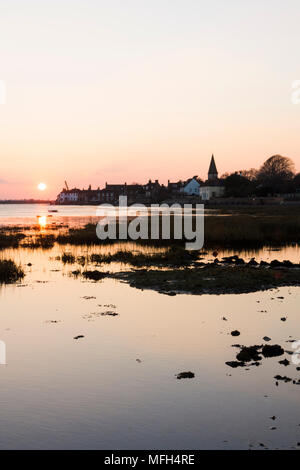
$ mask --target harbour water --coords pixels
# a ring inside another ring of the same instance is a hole
[[[300,374],[291,358],[291,341],[300,339],[299,316],[299,287],[288,287],[255,293],[234,295],[197,295],[179,294],[173,297],[149,290],[139,290],[117,280],[105,279],[99,282],[87,281],[71,274],[79,265],[63,264],[60,258],[64,251],[78,256],[110,249],[121,249],[125,247],[61,247],[57,245],[50,249],[12,248],[0,251],[1,259],[12,259],[25,270],[25,278],[16,284],[0,286],[0,339],[6,343],[6,365],[0,365],[0,420],[0,449],[233,449],[296,448],[300,438],[300,386],[275,380],[277,374],[298,380]],[[270,344],[280,344],[286,352],[283,356],[264,359],[260,366],[232,368],[225,363],[234,360],[237,350],[233,344],[249,345],[262,344],[266,335],[271,339]],[[244,251],[241,256],[262,259],[290,259],[299,262],[299,248],[292,246],[280,251],[262,250],[251,252]],[[48,207],[31,208],[25,206],[26,214],[19,208],[17,217],[29,218],[48,213]],[[193,371],[194,379],[178,380],[175,375],[183,371]],[[90,208],[73,207],[77,216],[91,216]],[[113,264],[100,269],[123,270],[125,265]],[[0,212],[12,223],[9,212],[12,208],[7,207]],[[126,248],[132,251],[149,249],[132,244]],[[237,339],[230,335],[234,329],[241,333]],[[278,362],[285,358],[290,362],[287,367]],[[208,251],[206,259],[213,258]],[[72,211],[64,207],[58,210]]]

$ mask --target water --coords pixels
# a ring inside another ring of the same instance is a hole
[[[28,225],[36,223],[38,216],[46,216],[55,222],[60,222],[67,223],[72,222],[82,226],[82,223],[87,223],[95,218],[96,220],[96,214],[97,206],[76,206],[72,205],[68,206],[54,206],[46,204],[0,204],[0,225]],[[48,212],[53,210],[58,211],[57,213]]]
[[[1,338],[7,345],[7,366],[0,366],[0,394],[1,410],[0,449],[140,449],[231,449],[261,448],[260,443],[270,448],[289,448],[300,442],[299,386],[280,382],[278,388],[273,377],[278,374],[299,378],[300,374],[292,363],[287,368],[277,362],[285,357],[264,359],[260,367],[232,369],[224,363],[235,359],[236,349],[231,346],[237,342],[247,345],[261,344],[266,335],[287,350],[292,350],[288,339],[300,339],[299,322],[299,288],[295,287],[241,295],[204,296],[180,295],[170,297],[151,291],[136,290],[123,283],[109,279],[96,283],[75,279],[68,274],[77,266],[63,265],[57,258],[63,251],[57,246],[50,250],[9,249],[1,253],[1,257],[11,257],[25,266],[26,276],[20,284],[0,287],[1,317]],[[191,380],[176,380],[175,373],[192,370],[196,377]],[[84,254],[87,248],[75,247],[74,255]],[[114,310],[119,316],[101,316],[107,310]],[[234,339],[229,333],[237,328],[242,334]],[[84,335],[83,339],[73,340],[76,335]],[[274,415],[278,418],[274,422],[269,418]],[[279,320],[285,314],[287,322]],[[108,268],[121,269],[121,265]]]
[[[47,216],[48,222],[61,223],[67,223],[65,224],[80,226],[86,223],[93,222],[97,222],[99,219],[99,206],[91,205],[85,205],[81,206],[77,205],[69,205],[55,206],[47,204],[0,204],[0,226],[13,225],[30,225],[36,223],[38,217]],[[124,209],[130,215],[136,215],[136,209],[130,209],[130,207],[120,208],[120,214]],[[140,211],[145,213],[149,210],[146,207]],[[112,206],[110,211],[116,211]],[[202,214],[203,213],[201,209],[197,211]]]
[[[0,449],[242,449],[266,447],[288,449],[300,443],[300,419],[299,402],[300,386],[281,382],[276,387],[275,374],[286,375],[298,381],[300,373],[292,362],[286,367],[278,362],[285,357],[291,362],[291,355],[265,359],[259,367],[231,369],[225,362],[234,360],[238,349],[231,347],[235,343],[246,345],[263,344],[263,336],[269,336],[272,344],[280,344],[286,352],[293,350],[290,341],[300,339],[299,316],[299,287],[284,288],[242,295],[179,295],[172,297],[148,290],[137,290],[119,281],[108,279],[96,283],[72,277],[69,272],[81,266],[63,265],[59,258],[65,250],[77,256],[94,253],[113,252],[123,249],[151,252],[154,248],[131,244],[89,247],[56,246],[49,250],[20,248],[0,251],[0,257],[13,259],[24,268],[26,275],[20,284],[0,286],[0,340],[5,341],[7,350],[7,365],[0,365],[0,421]],[[28,223],[39,215],[48,215],[48,205],[0,205],[0,220],[3,224]],[[246,259],[283,260],[300,261],[299,246],[289,246],[281,249],[244,250],[239,254]],[[95,206],[59,206],[57,220],[83,224],[95,216]],[[174,375],[183,371],[194,371],[195,379],[178,381]],[[99,269],[117,271],[130,267],[114,263]],[[236,254],[236,250],[221,250],[218,257]],[[202,256],[209,261],[215,258],[210,250]],[[238,338],[232,337],[230,332],[237,329],[242,333]],[[100,315],[108,311],[117,312],[118,316]],[[76,335],[85,335],[76,341]]]

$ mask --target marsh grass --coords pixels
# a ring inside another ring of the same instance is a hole
[[[21,233],[10,234],[0,233],[0,250],[2,250],[8,248],[17,248],[19,245],[20,241],[24,239],[26,236],[25,234]]]
[[[0,260],[0,283],[12,283],[17,281],[21,279],[25,276],[25,274],[21,267],[17,266],[14,261],[8,259],[8,260],[3,259],[5,260]]]
[[[74,264],[76,260],[75,256],[70,253],[68,253],[64,252],[62,255],[61,259],[64,264]]]
[[[133,266],[150,266],[154,265],[163,266],[182,266],[189,265],[198,259],[199,255],[199,251],[187,251],[180,247],[175,246],[164,252],[154,253],[134,253],[130,251],[119,251],[113,254],[93,254],[89,256],[89,261],[98,264],[107,264],[116,262],[120,263],[129,264]]]
[[[172,293],[177,292],[195,294],[213,294],[242,293],[259,291],[281,286],[296,286],[300,284],[300,275],[298,269],[284,269],[278,270],[270,268],[245,266],[241,267],[237,266],[232,267],[210,264],[203,267],[179,270],[180,269],[164,270],[142,270],[111,274],[111,276],[129,283],[133,287],[140,289],[152,289],[164,293]]]
[[[241,214],[237,214],[225,216],[211,216],[209,215],[205,217],[205,245],[213,247],[220,246],[224,247],[233,246],[242,246],[245,248],[248,246],[274,246],[285,245],[293,243],[300,243],[300,215],[296,214],[284,215],[268,215],[255,213],[245,215]]]
[[[47,249],[52,249],[55,243],[55,236],[52,234],[39,234],[38,236],[32,237],[28,237],[28,239],[20,245],[24,248],[29,248],[34,249],[38,248]]]
[[[244,247],[280,246],[293,243],[300,244],[300,212],[298,208],[273,208],[249,208],[249,212],[245,212],[245,208],[226,214],[226,210],[222,215],[217,213],[205,215],[204,228],[204,248],[226,247]],[[60,244],[86,245],[113,244],[120,240],[109,240],[101,241],[97,238],[96,231],[96,225],[90,224],[85,227],[80,229],[70,229],[68,233],[63,234],[56,236],[56,241]],[[155,247],[160,246],[172,246],[183,247],[186,241],[185,239],[179,240],[175,239],[173,233],[173,226],[171,223],[171,235],[169,240],[164,240],[161,238],[157,240],[136,240],[136,243]]]
[[[205,214],[204,232],[204,248],[233,248],[274,247],[292,244],[300,244],[300,206],[280,206],[270,207],[260,207],[219,208],[213,214],[211,210]],[[96,224],[88,224],[82,228],[67,228],[64,232],[55,234],[47,233],[33,235],[14,231],[0,232],[0,250],[9,247],[16,248],[20,246],[28,248],[39,248],[48,249],[53,247],[55,243],[62,245],[86,246],[99,245],[112,245],[121,241],[117,238],[113,240],[99,240],[96,233]],[[173,227],[174,220],[171,216],[171,228],[170,239],[166,240],[161,237],[156,240],[134,240],[138,244],[153,247],[184,247],[185,239],[179,240],[175,239]],[[117,220],[117,234],[119,229]],[[160,221],[160,234],[161,232],[161,219]],[[139,262],[137,258],[132,261]],[[150,220],[149,222],[149,234],[150,232]]]

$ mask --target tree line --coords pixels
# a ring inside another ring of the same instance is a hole
[[[274,155],[266,160],[258,170],[254,169],[238,171],[231,174],[225,173],[221,178],[226,190],[226,197],[273,196],[277,194],[288,194],[300,192],[300,173],[296,173],[294,163],[290,158],[279,155]]]

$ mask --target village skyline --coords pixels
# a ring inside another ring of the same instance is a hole
[[[89,184],[85,187],[69,185],[66,179],[62,190],[53,197],[36,198],[31,196],[27,198],[0,198],[1,202],[44,202],[55,201],[59,204],[80,204],[108,202],[115,202],[120,195],[128,195],[131,201],[138,200],[161,200],[165,198],[198,197],[207,201],[212,198],[217,198],[229,196],[242,197],[259,195],[264,196],[276,193],[288,193],[292,194],[300,192],[300,173],[297,173],[295,165],[292,159],[277,154],[268,158],[258,169],[252,168],[219,174],[214,155],[212,153],[206,177],[201,177],[196,174],[186,179],[181,178],[177,180],[168,179],[166,183],[157,179],[144,179],[144,183],[135,181],[131,182],[124,181],[120,179],[116,182],[106,181],[102,186]],[[270,177],[262,178],[267,164],[269,173],[278,173],[275,178],[276,184],[270,183]],[[36,188],[41,192],[48,192],[48,187],[44,182],[40,182]]]

